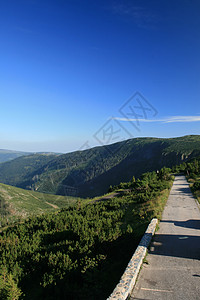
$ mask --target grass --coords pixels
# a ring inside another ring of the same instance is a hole
[[[25,218],[34,215],[57,211],[60,209],[68,207],[76,204],[78,200],[82,199],[66,196],[54,195],[50,194],[46,194],[28,190],[26,190],[3,184],[0,183],[0,205],[1,203],[0,212],[1,216],[4,216],[7,220],[11,220],[13,221],[19,218]]]

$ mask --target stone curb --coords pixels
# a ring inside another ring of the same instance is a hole
[[[150,223],[138,246],[129,263],[125,271],[120,280],[120,281],[115,288],[113,292],[107,300],[115,300],[113,299],[122,300],[126,300],[127,298],[130,294],[134,286],[144,258],[146,254],[147,250],[147,249],[154,234],[158,221],[155,217]]]

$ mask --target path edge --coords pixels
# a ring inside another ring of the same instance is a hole
[[[155,232],[156,227],[158,223],[158,219],[157,218],[153,218],[149,224],[140,242],[126,268],[124,273],[121,278],[119,283],[117,285],[112,293],[107,300],[115,300],[113,299],[122,300],[126,300],[127,298],[131,293],[133,288],[134,288],[136,281],[137,278],[144,259],[146,255],[148,247]]]

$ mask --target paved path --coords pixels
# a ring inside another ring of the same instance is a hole
[[[192,195],[187,182],[184,176],[176,176],[167,204],[164,210],[162,219],[159,230],[154,237],[147,258],[148,264],[144,264],[135,287],[130,298],[135,299],[142,300],[146,299],[151,300],[187,300],[200,300],[200,209]]]

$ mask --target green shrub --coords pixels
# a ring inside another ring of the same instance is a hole
[[[5,267],[1,272],[0,279],[0,299],[3,300],[18,300],[19,298],[22,294],[21,290],[18,287],[14,279],[13,278],[12,274],[8,273],[8,272]]]
[[[192,190],[195,191],[200,190],[200,182],[198,181],[194,183],[192,187]]]

